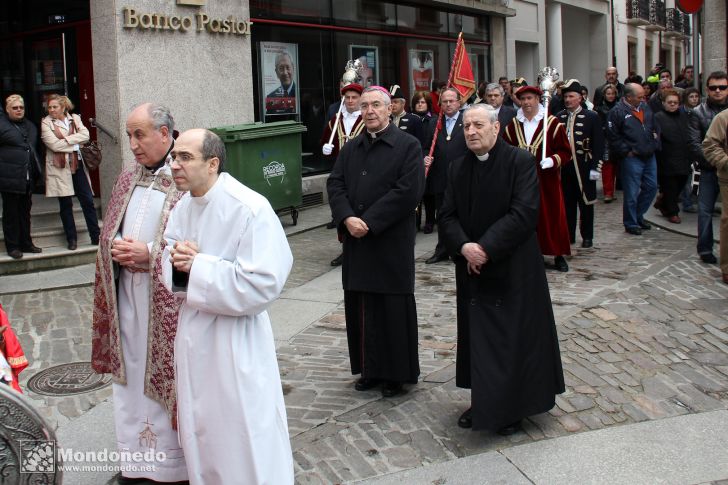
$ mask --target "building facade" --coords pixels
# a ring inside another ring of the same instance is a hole
[[[506,20],[507,73],[510,78],[523,77],[533,84],[539,68],[548,65],[559,69],[562,79],[576,78],[591,89],[602,84],[606,67],[616,65],[622,82],[631,72],[644,76],[660,61],[676,76],[684,66],[692,64],[691,35],[692,18],[675,8],[675,0],[512,0],[509,5],[517,11],[517,15]]]
[[[52,3],[41,0],[7,0],[0,5],[2,94],[20,93],[27,99],[29,118],[37,123],[45,113],[45,100],[50,93],[68,93],[86,124],[93,117],[100,128],[91,132],[102,144],[105,159],[93,183],[104,202],[120,169],[133,161],[125,131],[125,116],[136,104],[150,100],[170,106],[180,131],[192,127],[215,127],[242,123],[296,120],[307,126],[302,140],[304,193],[320,193],[323,201],[325,179],[333,163],[320,155],[320,139],[329,105],[339,101],[339,82],[348,59],[359,59],[365,66],[365,84],[401,85],[407,96],[447,78],[458,33],[462,30],[477,80],[487,80],[504,69],[505,16],[516,14],[499,0],[468,0],[389,2],[369,0],[249,0],[60,0]]]

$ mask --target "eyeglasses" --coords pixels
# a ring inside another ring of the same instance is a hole
[[[728,89],[728,85],[711,85],[707,87],[708,90],[713,91],[723,91],[727,89]]]
[[[17,111],[24,110],[24,106],[14,106],[10,108],[10,109],[14,110],[19,110]]]

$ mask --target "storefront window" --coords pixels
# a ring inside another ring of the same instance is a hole
[[[348,60],[359,60],[366,65],[362,85],[400,85],[408,99],[418,90],[431,90],[436,81],[446,82],[455,48],[454,37],[461,31],[471,42],[466,45],[477,82],[490,80],[489,17],[449,13],[431,8],[365,0],[318,0],[301,4],[292,0],[275,0],[271,2],[252,0],[250,16],[267,20],[255,24],[252,35],[254,64],[257,68],[254,82],[255,120],[268,122],[292,119],[302,123],[308,128],[302,139],[303,176],[331,171],[333,159],[321,155],[322,133],[328,119],[326,110],[340,102],[339,83]],[[322,23],[322,29],[311,26],[292,27],[275,21],[307,17],[304,21]],[[282,62],[281,73],[276,73],[276,58]],[[287,64],[293,64],[293,74],[290,82]],[[328,5],[332,14],[327,18]],[[295,89],[288,88],[294,83]]]
[[[336,25],[347,26],[369,29],[394,30],[396,27],[396,9],[394,4],[371,0],[337,0],[332,3],[332,14],[333,20]]]
[[[299,0],[250,0],[249,4],[250,6],[251,17],[270,19],[272,18],[279,19],[299,20],[320,22],[331,17],[330,8],[330,0],[309,0],[302,2]]]
[[[448,35],[448,13],[428,8],[424,8],[418,7],[397,5],[397,25],[399,31],[408,32],[424,35]]]

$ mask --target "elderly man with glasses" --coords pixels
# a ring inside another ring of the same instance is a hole
[[[23,98],[18,95],[11,95],[6,100],[6,116],[0,116],[0,192],[2,196],[3,208],[2,212],[5,243],[8,255],[14,259],[22,258],[24,252],[41,253],[42,249],[32,244],[30,222],[31,199],[35,180],[40,176],[41,172],[37,151],[38,141],[38,132],[36,126],[25,118],[25,107]]]

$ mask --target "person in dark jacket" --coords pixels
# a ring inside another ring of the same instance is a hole
[[[491,105],[496,111],[500,127],[499,135],[502,137],[506,127],[516,115],[517,111],[512,107],[505,105],[504,101],[505,97],[505,92],[500,84],[490,83],[485,88],[485,99],[484,101]]]
[[[657,181],[655,153],[659,144],[658,134],[655,128],[652,111],[643,100],[644,92],[642,86],[630,82],[625,87],[623,99],[608,113],[608,136],[610,147],[610,155],[620,160],[622,185],[624,195],[623,212],[623,223],[626,232],[635,235],[641,235],[643,230],[651,229],[651,225],[644,221],[644,215],[652,202],[657,191]]]
[[[439,225],[448,251],[454,257],[456,269],[457,311],[457,337],[456,386],[471,389],[472,406],[458,420],[459,427],[491,430],[503,435],[517,433],[524,417],[548,411],[555,405],[555,395],[564,392],[565,387],[554,316],[536,229],[539,219],[540,194],[536,160],[528,151],[511,146],[500,137],[497,116],[491,107],[480,103],[466,109],[463,121],[468,152],[452,163]]]
[[[596,181],[601,177],[602,157],[604,150],[604,136],[598,115],[592,111],[583,107],[584,98],[583,87],[577,79],[571,79],[566,82],[562,88],[563,101],[566,108],[555,115],[565,127],[572,153],[572,163],[561,168],[561,182],[571,245],[575,243],[578,210],[579,231],[582,238],[582,248],[593,248],[594,228],[594,204],[597,199]]]
[[[605,76],[606,82],[595,89],[593,97],[593,103],[595,107],[599,106],[602,102],[606,87],[610,85],[615,87],[617,94],[617,99],[620,99],[623,95],[624,85],[618,81],[618,71],[616,67],[611,66],[606,69]]]
[[[429,152],[430,147],[428,144],[427,134],[430,129],[430,124],[433,120],[432,115],[432,100],[428,91],[416,91],[412,97],[410,105],[411,113],[420,118],[422,124],[423,142],[422,148],[423,156]],[[423,200],[419,202],[416,211],[416,226],[418,231],[421,229]],[[432,226],[429,231],[432,232]]]
[[[404,383],[416,383],[419,372],[417,325],[417,315],[414,294],[414,248],[415,238],[414,209],[422,194],[424,185],[424,171],[420,142],[390,123],[391,103],[388,90],[378,85],[365,88],[360,101],[366,130],[342,147],[327,183],[329,203],[343,243],[343,259],[342,274],[348,344],[352,374],[362,374],[355,385],[355,390],[364,391],[383,383],[382,395],[389,398],[402,392]]]
[[[437,136],[433,156],[429,158],[429,148],[432,142],[437,124],[437,120],[433,118],[429,125],[427,149],[424,159],[426,170],[426,181],[424,202],[426,215],[425,233],[431,232],[441,206],[447,182],[448,168],[451,161],[461,157],[466,153],[467,149],[463,134],[460,92],[453,88],[447,88],[439,95],[442,113],[442,127]],[[448,260],[447,252],[438,234],[438,241],[433,255],[426,260],[426,265]]]
[[[23,98],[15,94],[6,99],[6,116],[0,115],[0,192],[3,204],[3,230],[7,253],[14,259],[22,258],[24,252],[33,253],[41,253],[42,249],[34,245],[31,236],[30,215],[32,200],[32,193],[35,181],[41,174],[40,164],[37,153],[38,141],[38,132],[36,126],[25,118],[25,107]]]
[[[678,202],[689,175],[692,171],[689,153],[688,114],[680,109],[681,97],[674,89],[663,89],[663,110],[654,116],[655,122],[660,134],[660,149],[656,151],[657,171],[659,185],[661,192],[661,197],[655,205],[671,223],[680,223]]]
[[[703,150],[702,144],[711,122],[716,115],[728,107],[728,73],[721,71],[711,72],[706,81],[707,99],[691,112],[689,118],[690,148],[691,158],[697,161],[700,171],[698,198],[698,232],[697,251],[702,261],[709,264],[716,264],[717,260],[713,252],[713,231],[712,216],[719,192],[719,187],[716,169],[706,160]]]
[[[595,106],[595,110],[601,120],[604,138],[605,138],[602,169],[602,180],[604,199],[604,203],[610,203],[615,200],[614,194],[615,190],[615,183],[617,175],[618,165],[614,159],[610,156],[607,136],[608,116],[609,111],[618,103],[618,93],[617,89],[614,85],[608,84],[603,89],[600,104]]]

